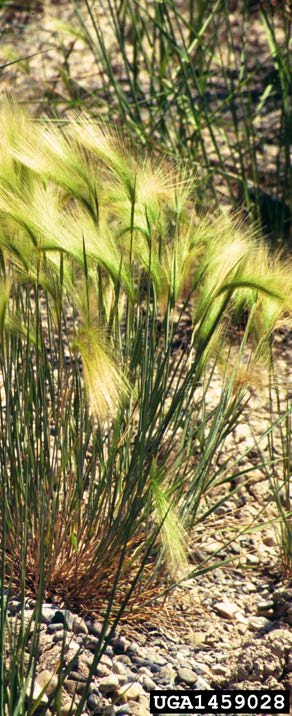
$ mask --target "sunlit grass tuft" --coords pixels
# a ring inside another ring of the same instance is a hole
[[[17,112],[15,123],[9,124],[12,108],[2,107],[3,150],[0,159],[0,256],[1,286],[0,416],[2,439],[0,450],[0,535],[2,542],[2,582],[25,594],[54,599],[67,606],[114,621],[124,617],[135,619],[152,609],[151,602],[176,580],[200,574],[200,568],[190,563],[188,541],[189,532],[230,495],[217,496],[227,477],[215,459],[238,421],[243,402],[276,326],[284,320],[291,325],[291,286],[290,261],[268,252],[260,236],[230,215],[197,216],[193,194],[196,185],[180,170],[152,157],[126,153],[125,144],[112,132],[81,114],[61,129],[47,119],[43,124]],[[244,323],[235,363],[230,362],[230,330],[243,314]],[[180,341],[185,308],[192,314],[192,337],[178,354],[174,343]],[[224,373],[216,407],[208,403],[208,386],[216,370]],[[245,369],[246,349],[250,358]]]

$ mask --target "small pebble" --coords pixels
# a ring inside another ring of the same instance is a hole
[[[196,681],[195,685],[195,689],[198,690],[210,690],[211,688],[210,684],[206,681],[203,677],[199,676]]]
[[[216,602],[214,605],[214,610],[223,618],[229,619],[233,620],[237,614],[240,610],[238,605],[232,602],[225,600],[227,601]]]
[[[259,565],[260,561],[259,557],[257,555],[253,554],[249,554],[246,559],[246,563],[250,565]]]
[[[113,664],[113,673],[117,674],[118,675],[125,675],[127,672],[126,666],[122,662],[116,661]]]
[[[57,687],[58,683],[58,676],[52,672],[48,670],[44,670],[38,674],[37,679],[38,682],[42,689],[45,687],[46,694],[50,695],[55,689]]]
[[[88,620],[86,624],[89,635],[90,634],[96,637],[99,637],[102,631],[103,625],[102,623],[96,620],[92,621]]]
[[[191,669],[184,667],[178,669],[177,678],[178,682],[183,682],[191,686],[197,681],[198,675]]]
[[[270,532],[268,533],[262,537],[263,542],[266,546],[271,547],[275,546],[276,542],[274,533],[272,532]]]
[[[77,692],[78,686],[78,682],[70,679],[66,679],[66,680],[64,683],[64,688],[69,695],[74,696]]]
[[[141,649],[140,645],[136,642],[131,642],[127,649],[127,654],[130,656],[138,655],[140,653]]]
[[[126,665],[131,665],[131,660],[130,656],[127,655],[129,654],[119,654],[121,655],[116,655],[113,657],[113,661],[116,662],[120,662]]]
[[[116,654],[124,654],[127,650],[129,643],[124,637],[115,637],[111,639],[110,644]]]
[[[86,683],[86,678],[80,671],[76,671],[72,670],[71,672],[70,670],[70,679],[81,683]]]
[[[65,629],[71,631],[72,631],[73,628],[74,618],[73,614],[68,610],[66,609],[57,609],[51,621],[51,623],[63,624]]]
[[[109,675],[101,679],[98,686],[99,690],[103,693],[110,693],[117,690],[119,687],[119,682],[117,676],[114,674],[109,674]]]
[[[56,609],[53,605],[45,604],[42,605],[41,617],[42,621],[47,624],[50,624],[55,615]]]
[[[212,668],[212,673],[214,673],[216,675],[220,675],[225,676],[226,674],[226,667],[220,664],[215,664]]]
[[[135,683],[126,684],[122,686],[117,690],[116,694],[119,701],[126,702],[130,700],[134,700],[138,699],[143,690],[141,684],[138,682],[133,682]]]
[[[148,676],[144,674],[142,674],[140,678],[139,676],[139,681],[143,687],[146,692],[150,692],[151,690],[155,689],[156,685],[154,681]]]
[[[88,633],[88,629],[85,622],[81,617],[77,616],[75,616],[73,622],[72,629],[75,634],[82,634],[87,635]]]
[[[205,664],[201,662],[196,661],[195,659],[191,659],[190,662],[191,665],[194,670],[198,676],[203,676],[204,674],[208,674],[209,676],[209,667]]]
[[[99,677],[104,677],[108,676],[111,672],[108,666],[100,662],[97,665],[94,673]]]
[[[264,600],[257,603],[257,612],[258,614],[262,614],[264,612],[270,611],[274,609],[274,604],[273,600]]]
[[[103,699],[99,696],[93,693],[89,696],[87,700],[87,704],[92,713],[102,713],[103,705]]]
[[[50,634],[54,634],[61,631],[63,632],[64,628],[64,624],[62,623],[49,623],[47,627],[47,632]]]
[[[36,680],[35,680],[33,685],[32,694],[32,701],[36,701],[39,699],[40,695],[43,690],[43,685],[42,685]],[[26,689],[26,697],[30,699],[31,691],[32,681],[33,680],[29,679]],[[46,704],[48,703],[48,699],[47,694],[43,693],[40,700],[40,704]]]
[[[149,710],[146,705],[145,705],[141,703],[130,700],[128,705],[129,705],[130,712],[131,716],[150,716],[150,714]]]
[[[268,631],[273,626],[273,622],[270,620],[264,617],[250,617],[248,621],[248,628],[253,631]]]

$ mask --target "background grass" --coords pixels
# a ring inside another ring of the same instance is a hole
[[[80,25],[79,32],[95,58],[99,88],[93,98],[108,117],[124,124],[142,144],[159,147],[180,159],[185,158],[198,173],[202,182],[202,196],[207,192],[218,205],[226,197],[234,205],[244,206],[253,219],[260,220],[272,239],[291,241],[291,158],[289,150],[291,131],[291,56],[290,52],[291,16],[286,3],[256,3],[258,10],[256,17],[247,0],[237,6],[236,23],[225,0],[177,3],[173,0],[152,4],[130,0],[119,3],[114,0],[103,0],[98,4],[86,0],[83,4],[73,2]],[[67,63],[67,89],[70,93],[70,63]],[[253,45],[249,36],[256,32]]]

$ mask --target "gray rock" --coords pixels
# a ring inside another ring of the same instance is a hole
[[[265,617],[261,617],[257,616],[258,617],[251,617],[248,621],[248,628],[253,631],[267,631],[272,628],[273,624],[274,623]]]
[[[42,606],[41,615],[41,619],[44,623],[49,624],[50,624],[54,617],[55,615],[56,609],[57,608],[52,605],[47,604],[43,604]]]
[[[198,676],[197,675],[192,669],[186,667],[182,667],[178,669],[177,678],[178,682],[183,682],[190,686],[194,685],[197,680]]]
[[[132,662],[138,666],[144,666],[148,667],[151,671],[153,673],[157,673],[160,671],[161,667],[157,664],[154,663],[151,659],[138,657],[137,656],[133,656]]]
[[[128,647],[127,650],[127,654],[130,656],[138,655],[141,651],[141,646],[136,642],[131,642]]]
[[[126,702],[130,700],[137,700],[143,691],[142,685],[138,682],[132,682],[134,683],[129,683],[122,686],[116,691],[116,696],[118,701],[122,702]]]
[[[101,697],[101,696],[94,693],[89,696],[87,700],[87,704],[91,712],[98,714],[103,714],[104,710],[109,706],[109,702],[105,699]]]
[[[212,673],[219,676],[226,676],[227,672],[226,668],[224,665],[220,664],[215,664],[212,668]]]
[[[129,642],[128,641],[125,637],[121,636],[122,637],[115,637],[111,639],[110,644],[116,654],[125,654],[129,646]]]
[[[149,677],[150,678],[152,678],[152,673],[148,667],[142,666],[141,668],[140,666],[138,670],[139,674],[143,675],[143,674]]]
[[[88,636],[85,642],[85,644],[86,648],[92,652],[95,653],[99,647],[100,645],[100,641],[97,637],[93,636]]]
[[[250,565],[258,565],[260,562],[260,560],[258,556],[254,554],[249,554],[246,559],[246,563]]]
[[[42,689],[45,688],[45,690],[46,694],[50,695],[56,688],[58,684],[58,677],[54,672],[47,670],[43,670],[38,674],[37,679],[38,682]]]
[[[154,650],[150,649],[152,650],[148,650],[147,655],[148,658],[155,664],[161,666],[165,666],[167,662],[167,660],[162,654],[158,653]]]
[[[144,674],[142,674],[139,678],[139,682],[147,693],[154,689],[155,689],[156,685],[154,681],[148,676]]]
[[[31,694],[31,689],[32,691],[32,701],[34,702],[38,700],[42,692],[44,687],[35,680],[32,689],[32,681],[30,678],[26,689],[26,699],[29,699]],[[40,700],[40,704],[44,705],[48,703],[48,698],[46,694],[47,693],[43,693]]]
[[[54,623],[63,624],[65,629],[71,631],[73,630],[74,618],[74,616],[69,610],[65,609],[57,609],[59,610],[55,610],[55,613],[52,620],[51,619],[51,623]]]
[[[70,670],[70,679],[81,683],[86,683],[87,678],[86,677],[86,676],[81,673],[79,672],[81,671],[76,671],[72,670],[71,672]]]
[[[103,622],[99,622],[96,618],[92,622],[89,618],[86,622],[86,626],[89,634],[93,636],[99,637],[101,634],[104,625]],[[108,636],[111,627],[107,626],[104,633],[104,636]],[[114,634],[111,636],[113,637],[116,635]]]
[[[274,606],[274,604],[273,600],[262,600],[257,603],[257,612],[259,615],[263,615],[263,612],[273,610]]]
[[[98,686],[100,691],[103,693],[110,693],[116,691],[119,687],[119,682],[117,676],[114,674],[109,674],[109,675],[101,679]]]
[[[76,634],[83,634],[87,635],[88,633],[88,629],[85,622],[81,617],[77,616],[75,616],[73,620],[72,629],[72,631]]]
[[[115,655],[113,658],[113,662],[120,662],[126,665],[131,665],[131,659],[129,655],[127,654],[122,654],[118,655]]]
[[[190,665],[199,677],[200,676],[208,675],[210,674],[210,670],[208,666],[202,662],[199,662],[194,659],[190,658]]]
[[[63,632],[64,628],[64,624],[62,623],[49,623],[47,627],[47,632],[50,634],[54,634],[61,631]]]
[[[157,674],[160,673],[161,669],[161,668],[165,668],[163,667],[161,667],[157,664],[150,662],[149,666],[150,670],[153,674]]]
[[[119,661],[114,661],[112,669],[113,669],[113,673],[117,674],[118,675],[123,675],[127,674],[127,669],[125,664]]]
[[[203,677],[199,676],[196,681],[195,685],[195,689],[198,690],[211,690],[211,686],[210,685]]]
[[[131,715],[132,716],[150,716],[150,714],[149,710],[146,705],[141,703],[130,700],[128,704],[129,706],[129,711]]]
[[[100,662],[99,662],[96,667],[94,673],[99,677],[104,677],[108,676],[111,672],[108,666]]]
[[[90,621],[88,620],[86,623],[88,633],[96,637],[99,637],[102,631],[103,626],[102,622],[96,621],[98,620]]]
[[[216,602],[214,605],[214,609],[221,617],[232,620],[235,619],[236,615],[240,610],[239,606],[237,604],[227,600],[223,600],[225,601]]]
[[[77,692],[78,686],[80,686],[77,681],[74,681],[70,679],[66,679],[64,683],[64,688],[66,691],[70,696],[74,696]]]
[[[138,676],[137,672],[128,671],[127,675],[127,679],[128,683],[133,683],[137,681],[138,680]],[[118,678],[120,678],[119,676]]]
[[[173,688],[175,683],[176,676],[176,672],[172,666],[171,665],[167,665],[163,667],[160,670],[158,681],[159,684],[167,686],[170,688]]]

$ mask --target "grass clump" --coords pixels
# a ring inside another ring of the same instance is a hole
[[[291,274],[287,260],[269,253],[263,241],[227,214],[202,217],[196,212],[193,183],[184,173],[147,155],[141,160],[120,137],[81,114],[61,128],[49,120],[33,121],[13,105],[4,103],[1,110],[0,205],[1,230],[0,239],[1,277],[0,415],[2,436],[0,466],[2,609],[2,653],[5,633],[4,586],[21,594],[38,596],[38,610],[44,597],[91,615],[101,615],[114,624],[124,616],[139,619],[167,587],[189,574],[198,575],[207,567],[193,565],[188,545],[189,530],[205,519],[228,497],[219,491],[227,479],[225,470],[215,465],[215,459],[238,420],[255,366],[266,354],[265,349],[278,322],[291,319]],[[206,392],[213,373],[226,357],[231,321],[239,310],[246,316],[241,346],[234,361],[228,360],[217,405],[209,406]],[[181,342],[181,322],[187,307],[192,315],[189,347]],[[16,690],[16,703],[28,673],[23,669]],[[242,379],[246,345],[249,349],[247,379]],[[178,355],[173,349],[176,339],[182,347]]]
[[[183,486],[177,475],[151,479],[154,463],[162,477],[168,460],[157,458],[169,433],[173,447],[166,451],[169,460],[178,439],[182,455],[198,437],[192,412],[198,417],[203,406],[194,397],[209,357],[219,358],[219,345],[235,310],[243,309],[248,313],[243,343],[254,334],[256,341],[253,360],[260,356],[277,322],[290,313],[291,279],[288,263],[270,255],[264,245],[229,216],[199,218],[193,206],[190,181],[146,157],[144,163],[128,153],[119,139],[84,116],[78,117],[63,130],[48,122],[36,123],[4,104],[1,121],[3,132],[0,193],[2,277],[1,319],[2,333],[2,389],[5,393],[4,404],[12,419],[8,425],[3,411],[3,428],[12,450],[5,453],[7,487],[22,515],[16,526],[21,529],[32,499],[36,512],[31,522],[41,518],[44,494],[53,508],[55,526],[60,522],[57,543],[50,520],[45,532],[54,573],[59,574],[59,560],[53,546],[72,555],[72,569],[77,573],[76,561],[85,563],[90,551],[87,540],[90,536],[93,551],[101,549],[98,520],[91,517],[102,509],[104,549],[109,547],[108,529],[111,521],[126,525],[133,508],[138,516],[155,492],[159,513],[169,490],[172,496],[164,529],[165,535],[174,503],[179,507],[177,485]],[[193,316],[192,355],[183,352],[176,366],[172,358],[172,340],[180,324],[174,313],[181,302],[191,301]],[[222,388],[220,426],[239,407],[243,391],[236,392],[232,382]],[[179,428],[186,419],[193,425],[190,434],[182,436]],[[31,553],[40,557],[40,546],[33,542]],[[212,435],[212,413],[204,420]],[[26,420],[21,424],[16,416],[25,412]],[[194,519],[191,510],[185,524]],[[162,483],[168,483],[163,497]]]

